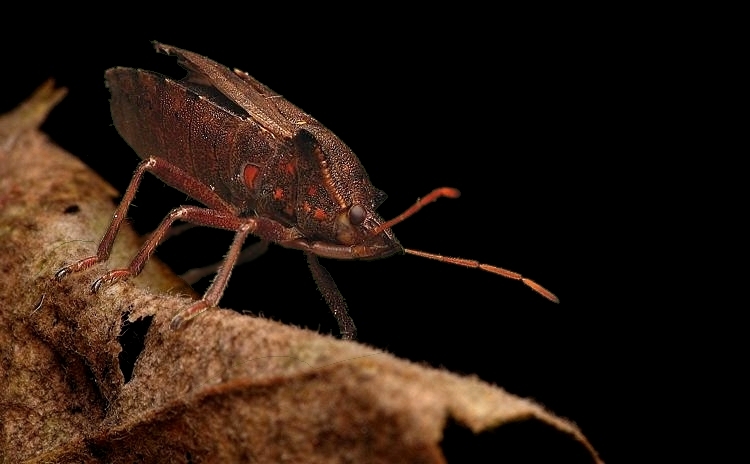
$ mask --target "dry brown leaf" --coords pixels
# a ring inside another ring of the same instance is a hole
[[[470,429],[474,434],[487,433],[513,422],[529,420],[564,435],[581,458],[598,461],[598,456],[576,426],[549,413],[540,406],[476,379],[425,368],[372,348],[226,310],[211,310],[179,332],[169,330],[169,319],[190,301],[189,290],[162,265],[150,265],[138,279],[109,287],[94,296],[87,289],[101,271],[100,265],[56,283],[51,276],[65,263],[91,253],[112,215],[115,191],[76,158],[56,147],[37,128],[64,92],[47,84],[28,102],[0,120],[0,352],[0,462],[446,462],[448,444],[444,439],[447,428]],[[124,264],[137,251],[138,239],[128,228],[120,233],[111,261]],[[451,454],[468,460],[480,443],[472,435]],[[500,461],[504,449],[485,443],[481,451]],[[548,437],[540,433],[540,446],[546,446]],[[143,346],[123,342],[142,339]]]

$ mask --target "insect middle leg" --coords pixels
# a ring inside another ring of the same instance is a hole
[[[235,231],[244,231],[246,235],[255,231],[258,222],[253,218],[239,218],[231,213],[227,213],[205,208],[193,206],[182,206],[172,210],[157,228],[150,236],[130,263],[127,268],[111,270],[95,281],[92,286],[92,292],[97,292],[101,286],[109,284],[135,276],[139,274],[158,245],[175,221],[180,220],[198,225],[208,226]]]
[[[211,285],[204,295],[202,299],[196,302],[191,306],[184,309],[174,316],[170,324],[170,328],[174,330],[178,329],[187,321],[194,318],[208,309],[217,305],[220,300],[227,285],[230,276],[239,256],[245,240],[254,228],[248,222],[240,227],[222,265],[216,275]]]
[[[221,261],[211,265],[198,268],[191,269],[179,276],[191,286],[205,277],[215,273],[221,268],[223,261]],[[264,254],[268,249],[270,242],[266,240],[261,240],[261,241],[253,244],[242,250],[237,260],[236,265],[243,264],[254,260]]]

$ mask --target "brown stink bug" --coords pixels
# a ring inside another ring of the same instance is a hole
[[[184,206],[172,209],[126,268],[109,271],[93,283],[92,290],[139,274],[161,240],[176,220],[237,232],[223,264],[203,298],[173,317],[171,325],[174,329],[219,302],[248,234],[261,238],[253,249],[262,251],[271,243],[304,251],[316,283],[338,321],[343,339],[355,339],[356,330],[343,298],[327,270],[318,262],[318,257],[345,259],[371,259],[406,253],[472,268],[477,268],[520,281],[553,302],[559,301],[551,292],[521,275],[495,266],[403,248],[390,229],[439,197],[459,197],[456,188],[437,188],[393,220],[385,221],[376,212],[386,195],[372,185],[357,157],[343,142],[313,118],[241,70],[233,71],[203,56],[155,42],[156,51],[175,56],[189,74],[178,82],[156,73],[130,68],[111,68],[106,73],[106,81],[111,93],[111,113],[116,130],[144,161],[139,164],[95,255],[61,268],[56,274],[57,279],[107,260],[116,237],[145,172],[149,171],[166,183],[199,201],[206,207]]]

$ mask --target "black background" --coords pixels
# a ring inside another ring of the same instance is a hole
[[[305,21],[289,26],[284,12],[250,17],[223,15],[221,24],[196,12],[149,29],[137,21],[98,28],[81,24],[40,28],[34,39],[6,38],[1,111],[9,109],[50,76],[70,91],[43,128],[55,141],[90,165],[122,192],[139,160],[112,127],[103,75],[107,67],[127,66],[159,71],[177,77],[182,75],[173,58],[155,54],[149,40],[157,40],[202,54],[226,65],[243,69],[325,124],[352,148],[366,168],[374,185],[390,195],[380,211],[385,218],[394,217],[436,186],[454,186],[462,191],[461,199],[439,201],[393,229],[403,246],[500,265],[532,278],[558,295],[562,304],[554,305],[516,281],[406,255],[370,262],[323,261],[346,298],[362,342],[420,363],[478,376],[522,397],[530,397],[579,425],[606,461],[617,461],[630,448],[618,425],[637,413],[624,391],[638,387],[633,350],[642,334],[632,332],[638,315],[624,302],[629,292],[615,278],[618,256],[625,254],[630,227],[611,212],[620,206],[610,197],[620,165],[627,164],[627,141],[618,133],[622,118],[619,109],[630,98],[623,83],[625,47],[607,34],[607,23],[596,29],[553,13],[505,18],[501,24],[489,24],[482,11],[456,16],[448,10],[437,17],[357,13],[345,21],[301,14]],[[221,305],[336,335],[338,328],[309,274],[302,253],[274,246],[260,260],[236,269]],[[231,232],[192,230],[163,244],[157,255],[179,272],[219,260],[231,242]],[[129,213],[134,228],[145,234],[186,197],[152,178],[146,180]]]

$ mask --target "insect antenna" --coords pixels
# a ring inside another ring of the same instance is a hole
[[[426,196],[417,200],[417,202],[405,211],[396,217],[382,224],[372,231],[372,235],[377,235],[384,230],[393,226],[403,221],[417,212],[429,203],[433,202],[442,197],[455,198],[459,197],[460,193],[457,189],[448,187],[443,187],[435,189]]]
[[[538,293],[554,303],[559,303],[559,299],[551,292],[532,280],[524,277],[520,274],[506,269],[472,260],[453,257],[449,257],[417,250],[407,249],[403,249],[407,253],[425,258],[471,268],[476,268],[511,279],[520,281]]]
[[[559,299],[551,292],[534,281],[524,277],[520,274],[503,268],[487,264],[481,263],[475,260],[444,256],[411,249],[403,249],[406,253],[438,261],[470,268],[475,268],[511,279],[520,281],[542,296],[555,303],[559,303]],[[382,224],[372,231],[374,236],[385,230],[403,221],[417,212],[426,205],[442,197],[457,198],[460,196],[460,192],[456,189],[448,187],[442,187],[434,190],[424,197],[420,199],[413,205],[405,211],[396,217]]]

